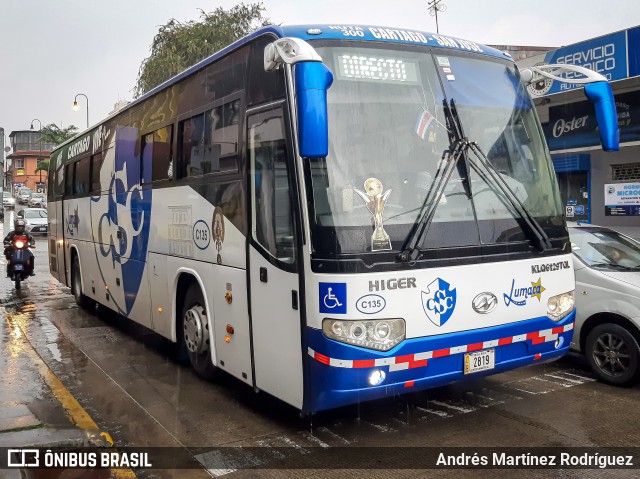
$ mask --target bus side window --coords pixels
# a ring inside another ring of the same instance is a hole
[[[249,106],[273,101],[285,97],[286,93],[284,77],[284,68],[269,72],[264,71],[264,51],[267,45],[273,42],[276,39],[270,35],[264,35],[255,40],[251,47],[247,94],[247,105]]]
[[[50,203],[54,201],[54,191],[57,180],[58,170],[52,169],[51,169],[49,173],[47,181],[48,181],[47,194],[47,201]]]
[[[203,168],[204,158],[204,114],[200,114],[182,121],[179,124],[178,147],[180,178],[185,177],[196,176],[204,174]]]
[[[204,161],[203,166],[204,173],[239,171],[238,158],[239,130],[241,118],[241,101],[239,98],[227,102],[205,113]]]
[[[90,183],[91,187],[90,192],[97,192],[101,191],[100,175],[100,171],[102,166],[103,160],[102,152],[99,152],[91,156],[91,174]]]
[[[71,196],[73,192],[73,183],[74,169],[75,163],[73,164],[69,164],[65,165],[65,171],[64,176],[65,180],[64,193],[65,196]]]
[[[252,231],[254,239],[273,257],[285,263],[295,263],[295,245],[292,200],[288,169],[288,159],[283,114],[281,108],[255,114],[248,119],[248,151],[252,175],[253,224]]]
[[[81,195],[85,194],[89,192],[90,172],[90,157],[85,157],[78,161],[74,165],[75,167],[73,187],[73,195]]]
[[[171,152],[173,125],[168,125],[144,136],[142,140],[142,160],[140,165],[141,171],[141,183],[145,184],[145,178],[149,178],[145,168],[151,168],[151,182],[173,179],[173,161]]]

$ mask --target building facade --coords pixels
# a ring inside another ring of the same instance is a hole
[[[586,98],[581,85],[561,83],[549,80],[535,83],[529,88],[541,120],[558,179],[567,221],[581,221],[610,227],[640,240],[640,26],[552,50],[544,54],[526,58],[517,62],[520,68],[541,64],[561,63],[579,65],[600,72],[611,82],[616,103],[620,133],[620,150],[616,152],[604,152],[601,148],[593,106]]]
[[[39,162],[43,160],[48,160],[54,144],[40,141],[41,135],[40,131],[28,130],[22,130],[20,131],[13,131],[9,136],[11,144],[12,152],[7,158],[11,160],[11,165],[8,172],[11,182],[11,188],[13,193],[20,187],[28,187],[35,191],[45,191],[47,183],[47,176],[48,172],[46,169],[36,172]]]

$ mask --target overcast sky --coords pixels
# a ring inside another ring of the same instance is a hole
[[[84,92],[89,98],[90,123],[94,124],[105,117],[119,99],[130,100],[141,61],[148,56],[150,44],[160,25],[172,18],[184,21],[198,18],[200,9],[211,11],[219,6],[229,8],[239,2],[220,0],[0,0],[0,43],[2,63],[0,69],[0,125],[8,136],[12,130],[29,129],[32,119],[38,118],[44,124],[55,123],[64,127],[73,124],[83,129],[86,125],[85,98],[79,98],[80,110],[74,113],[71,108],[75,94]],[[440,32],[486,44],[561,46],[634,26],[640,24],[640,2],[636,0],[442,0],[448,9],[439,15]],[[311,23],[381,25],[436,32],[435,19],[428,14],[427,0],[323,0],[315,2],[304,0],[265,0],[266,15],[276,24],[306,24]]]

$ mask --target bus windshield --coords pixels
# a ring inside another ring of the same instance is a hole
[[[329,156],[318,160],[305,160],[309,187],[314,257],[328,259],[344,255],[389,252],[398,254],[420,217],[428,191],[434,183],[441,160],[454,143],[454,126],[446,119],[453,103],[462,135],[476,144],[488,158],[494,174],[501,176],[532,218],[538,222],[550,238],[567,238],[555,177],[534,106],[520,82],[514,63],[484,56],[423,47],[343,42],[316,46],[317,51],[334,74],[334,82],[328,93],[329,121]],[[525,251],[528,247],[527,231],[521,228],[521,218],[485,170],[470,167],[474,153],[469,150],[448,179],[428,231],[418,246],[424,250],[448,249],[445,255],[455,257],[460,248],[494,245],[520,243]]]

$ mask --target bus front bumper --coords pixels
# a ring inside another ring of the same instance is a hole
[[[571,342],[576,310],[557,323],[545,316],[511,324],[429,337],[408,339],[386,353],[334,341],[325,337],[319,329],[307,328],[308,380],[302,413],[310,413],[356,403],[445,385],[459,380],[476,378],[506,371],[531,364],[551,361],[559,358],[567,352]],[[465,375],[465,354],[473,352],[493,349],[495,353],[495,365],[492,369]],[[379,381],[381,376],[385,378],[379,384],[371,385]]]

